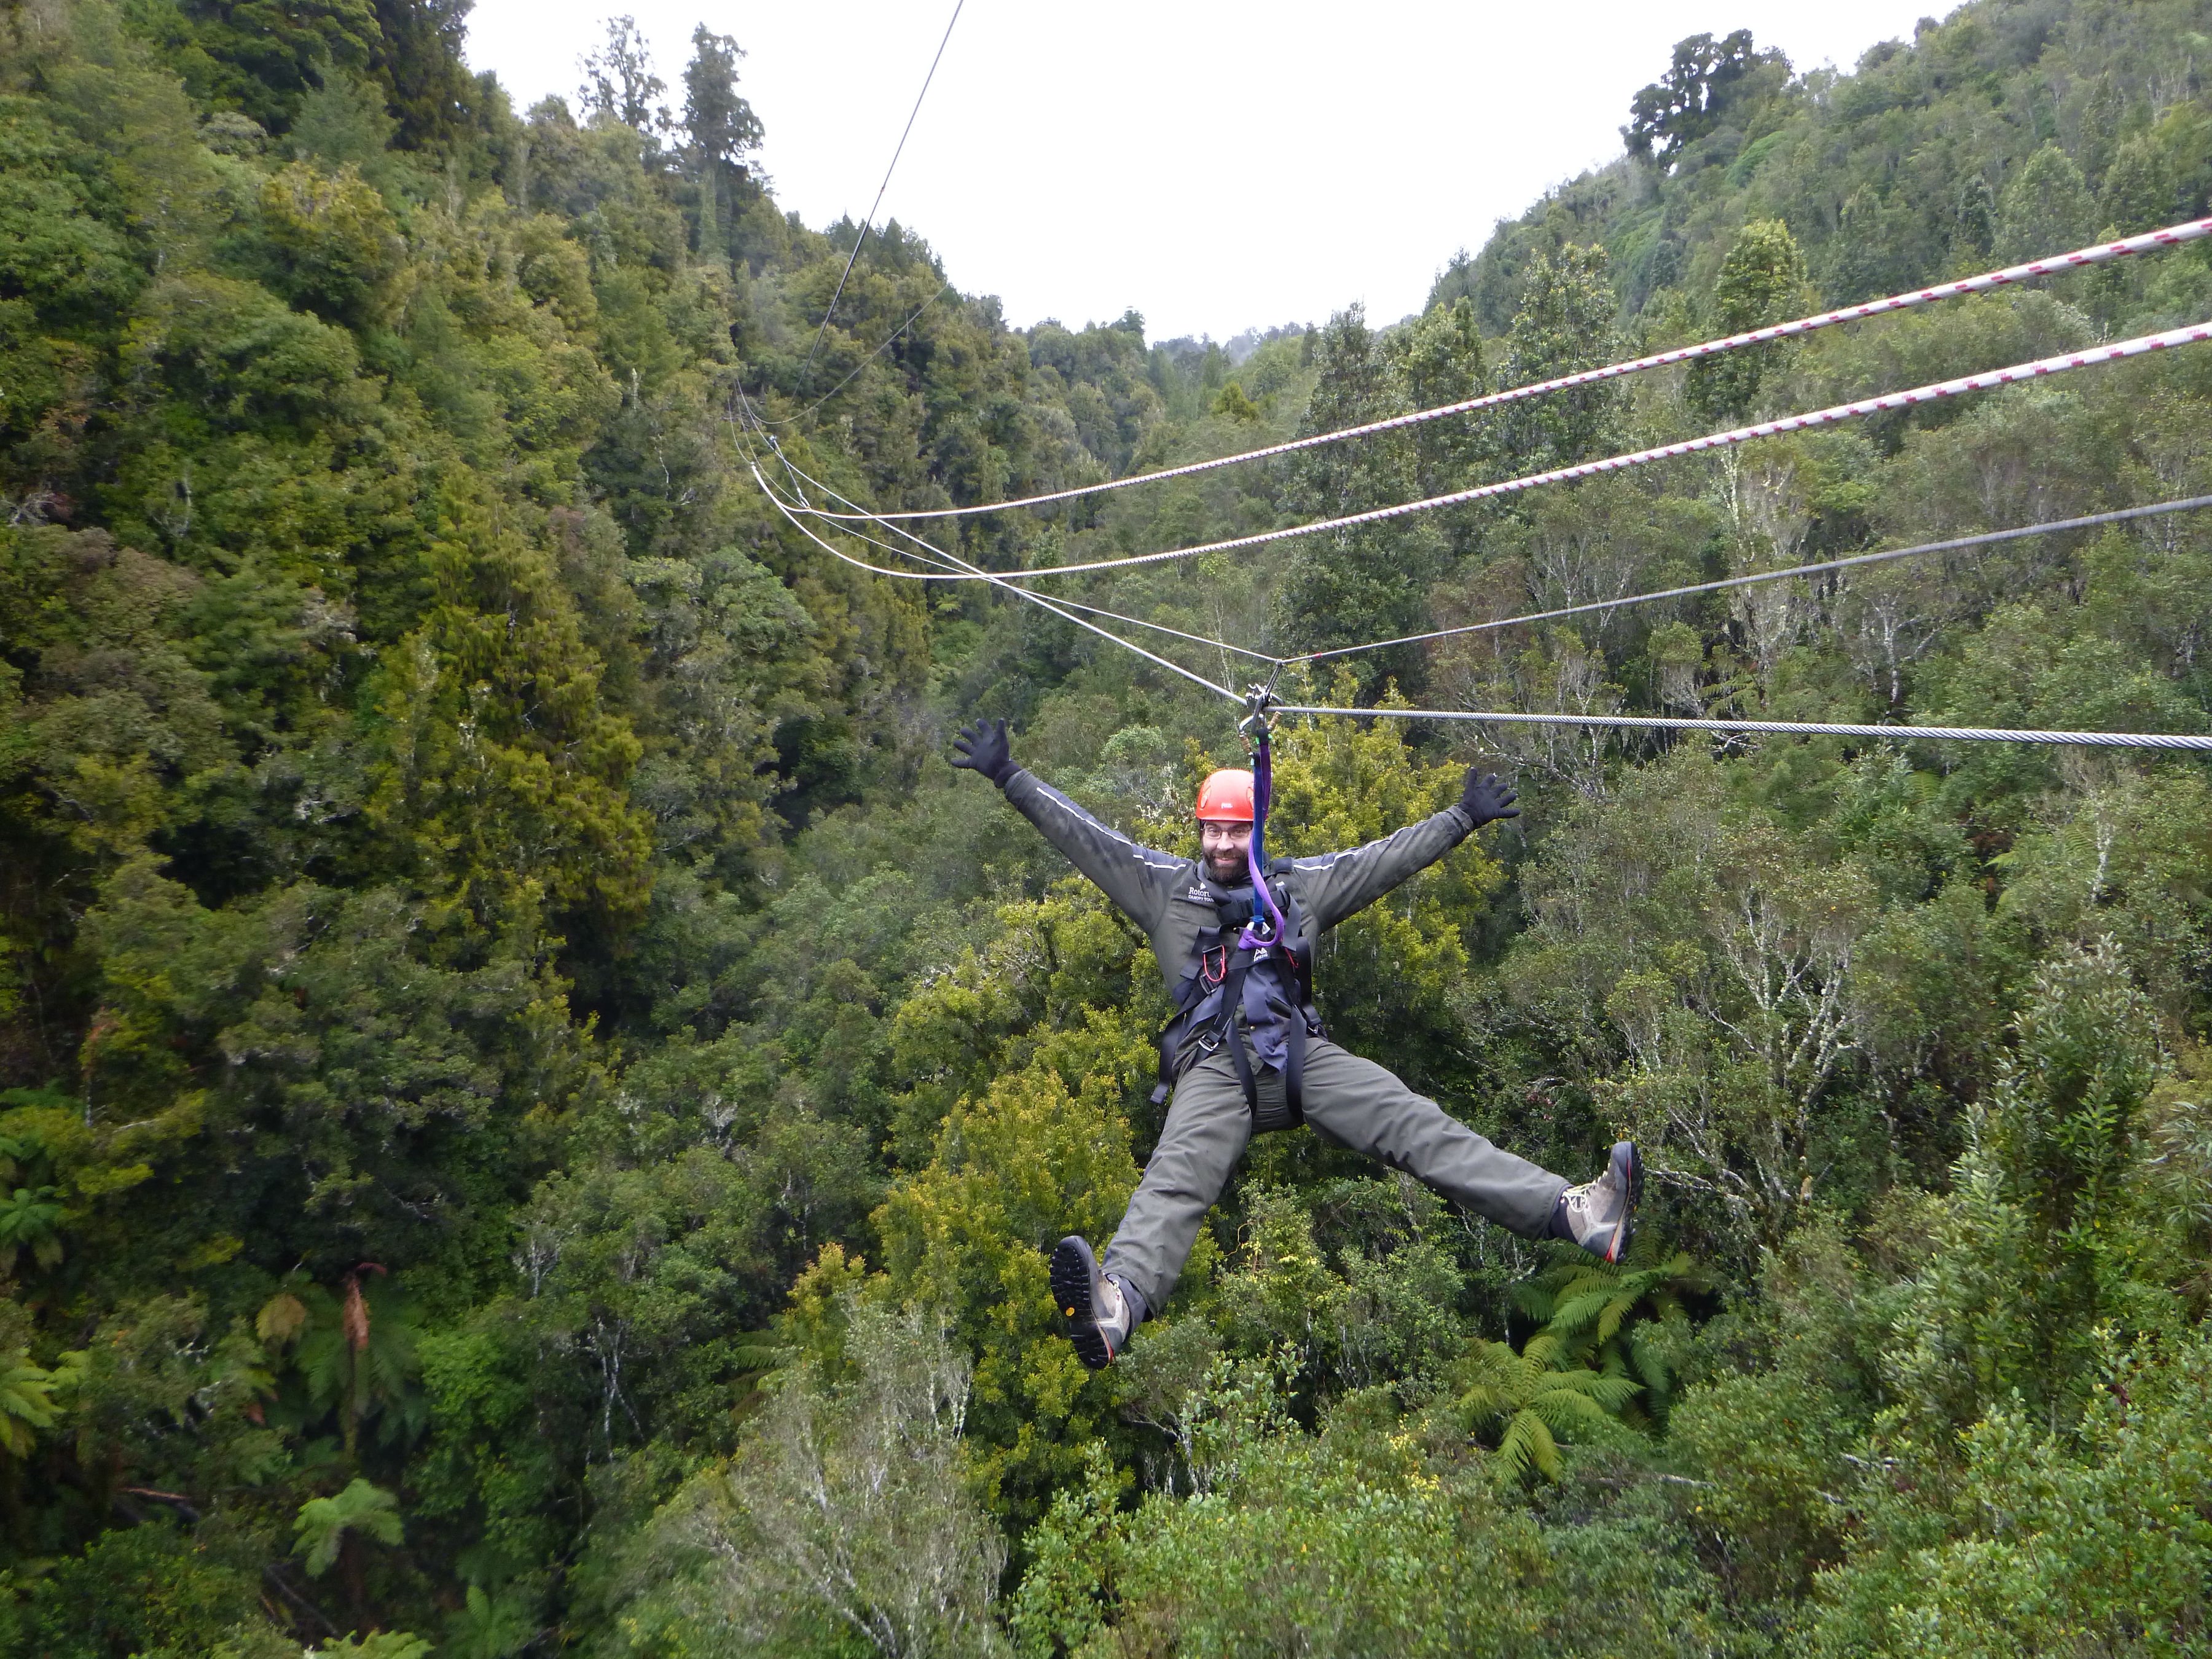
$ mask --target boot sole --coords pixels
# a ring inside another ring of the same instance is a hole
[[[1091,1249],[1085,1239],[1071,1237],[1061,1240],[1051,1258],[1050,1279],[1056,1309],[1067,1320],[1069,1338],[1084,1365],[1093,1371],[1107,1368],[1114,1356],[1097,1325],[1096,1304],[1098,1268]]]
[[[1614,1144],[1610,1158],[1611,1173],[1622,1182],[1628,1197],[1625,1208],[1604,1259],[1609,1263],[1618,1263],[1626,1253],[1634,1238],[1636,1217],[1641,1202],[1643,1174],[1640,1159],[1633,1142],[1624,1141]]]

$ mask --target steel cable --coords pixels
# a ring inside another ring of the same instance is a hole
[[[811,486],[819,493],[856,510],[841,520],[872,522],[915,544],[921,552],[910,551],[848,527],[842,532],[892,555],[931,563],[941,573],[958,568],[958,574],[924,574],[863,564],[860,568],[909,580],[973,580],[981,568],[957,558],[943,549],[867,510],[792,462],[771,434],[768,438],[775,459],[794,479]],[[1291,660],[1208,636],[1196,635],[1166,625],[1054,595],[1053,604],[1162,634],[1275,666]]]
[[[1348,718],[1432,719],[1455,722],[1815,736],[1831,735],[1881,739],[2008,742],[2034,744],[2212,752],[2212,735],[2083,732],[2059,730],[1927,726],[1836,722],[1804,722],[1652,716],[1583,714],[1276,704],[1280,714]],[[1044,597],[999,581],[995,584],[1237,704],[1244,702],[1234,691],[1065,611]],[[748,462],[757,483],[791,524],[817,545],[848,564],[879,574],[897,574],[848,556],[814,533],[767,483],[757,464]],[[2199,498],[2196,504],[2212,504],[2212,498]]]
[[[862,222],[847,263],[805,362],[810,366],[820,347],[830,320],[871,228],[877,212],[932,82],[954,27],[964,4],[964,0],[957,0],[897,143],[867,217]]]
[[[1056,596],[1056,604],[1275,665],[1316,662],[1364,652],[1526,625],[1581,615],[1978,547],[2212,507],[2212,494],[2098,513],[2087,515],[1737,575],[1339,647],[1279,656]],[[845,517],[873,522],[925,550],[919,556],[858,532],[845,532],[900,557],[926,557],[943,571],[956,562],[937,545],[873,513],[796,466],[777,447],[775,458],[789,472],[855,511]],[[877,573],[916,580],[916,573],[866,566]],[[927,580],[971,580],[964,574]],[[962,561],[964,573],[978,568]]]
[[[1365,708],[1281,704],[1276,707],[1281,714],[1363,718],[1431,719],[1472,723],[1617,727],[1636,729],[1709,731],[1721,732],[1846,736],[1879,738],[2009,742],[2039,744],[2212,751],[2212,735],[2118,732],[1886,725],[1482,711],[1437,711],[1383,707]]]
[[[1243,702],[1235,692],[1060,607],[1043,597],[1018,588],[1008,589],[1036,602],[1052,614],[1109,641],[1235,703]],[[768,484],[757,465],[751,469],[757,483],[786,519],[817,545],[850,565],[878,574],[891,574],[847,555],[815,534]]]
[[[875,515],[815,512],[817,516],[912,520],[958,517],[1036,507],[1188,476],[1405,428],[1716,355],[1941,301],[1991,290],[2024,281],[2171,247],[2212,235],[2212,216],[2037,260],[1601,368],[1247,452],[1108,481],[999,502]]]
[[[2212,753],[2212,735],[1735,720],[1682,717],[1342,707],[1279,703],[1274,706],[1280,714],[1346,718],[1431,719],[1463,723],[1813,736],[1831,735],[1883,740],[1969,741]],[[1627,603],[1858,563],[2004,541],[2212,505],[2212,496],[2200,496],[1962,538],[1805,568],[1626,599],[1609,604]],[[958,580],[986,580],[1236,704],[1246,701],[1231,690],[1061,608],[1060,605],[978,568],[890,524],[883,526],[926,550],[902,556],[958,567]],[[770,485],[748,450],[747,464],[757,486],[790,523],[811,541],[845,563],[877,574],[927,580],[924,574],[878,567],[841,551],[813,532]],[[782,455],[772,435],[764,434],[780,465],[838,500],[846,499],[811,478]],[[1277,659],[1243,650],[1243,653],[1282,665],[1308,659]],[[1243,649],[1194,635],[1178,635],[1230,651]],[[1541,617],[1500,621],[1500,627]],[[862,538],[890,551],[889,544]]]
[[[1243,701],[1233,691],[1063,609],[1046,597],[1004,583],[1002,580],[940,550],[930,550],[941,560],[973,574],[962,579],[983,580],[1023,597],[1056,616],[1121,647],[1233,702]],[[920,573],[896,571],[878,567],[848,555],[823,539],[801,520],[765,478],[757,460],[748,453],[745,461],[757,485],[788,522],[817,546],[845,563],[874,574],[921,579]],[[775,451],[779,461],[783,461],[779,449]]]
[[[1903,548],[1868,553],[1571,605],[1514,617],[1455,626],[1410,635],[1306,653],[1279,659],[1285,663],[1314,662],[1358,653],[1515,627],[1613,609],[1873,565],[1904,559],[2104,526],[2212,507],[2212,494],[2116,510]]]
[[[771,418],[755,410],[751,418],[766,427],[793,425],[830,401],[895,343],[917,320],[952,290],[954,285],[948,280],[925,302],[915,310],[871,352],[827,392],[792,416]]]

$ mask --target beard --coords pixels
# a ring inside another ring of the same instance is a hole
[[[1219,855],[1209,854],[1203,859],[1203,866],[1207,878],[1220,886],[1240,886],[1249,875],[1249,858],[1243,851]]]

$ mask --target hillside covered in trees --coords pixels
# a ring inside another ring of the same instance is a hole
[[[0,1651],[67,1659],[945,1655],[2177,1655],[2212,1645],[2212,791],[2201,758],[1915,740],[1914,723],[2203,732],[2212,713],[2212,521],[2187,514],[1347,657],[1285,684],[1337,704],[1894,722],[1887,742],[1326,719],[1285,725],[1273,837],[1293,854],[1352,845],[1454,800],[1470,761],[1510,771],[1526,808],[1337,931],[1318,965],[1331,1030],[1507,1146],[1580,1178],[1623,1132],[1647,1154],[1646,1226],[1620,1267],[1516,1239],[1301,1130],[1257,1139],[1170,1304],[1111,1370],[1085,1373],[1060,1331],[1042,1253],[1064,1232],[1110,1233],[1161,1123],[1147,1097],[1164,1000],[1143,940],[946,751],[958,718],[1011,716],[1018,759],[1133,835],[1183,850],[1196,779],[1238,752],[1227,707],[1094,635],[978,586],[871,576],[799,535],[753,483],[759,446],[878,509],[986,504],[1335,428],[2204,214],[2212,200],[2212,4],[2204,0],[1977,0],[1837,75],[1717,31],[1622,94],[1626,150],[1451,263],[1419,317],[1148,343],[1141,319],[1016,330],[909,226],[876,228],[823,327],[860,227],[809,228],[776,205],[736,40],[700,27],[673,87],[618,18],[572,98],[522,110],[460,60],[465,6],[449,0],[3,0],[0,55]],[[1551,489],[1049,590],[1280,655],[2212,490],[2212,346]],[[1662,372],[1073,503],[938,522],[939,544],[994,569],[1138,553],[1390,503],[2212,317],[2212,243]]]

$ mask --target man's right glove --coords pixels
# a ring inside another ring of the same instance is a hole
[[[957,751],[951,763],[955,766],[975,770],[1001,789],[1018,769],[1011,757],[1007,721],[1003,719],[979,719],[971,726],[959,729],[953,744]]]
[[[1461,805],[1469,814],[1476,829],[1491,821],[1519,817],[1516,793],[1494,774],[1482,773],[1471,768],[1467,775]]]

